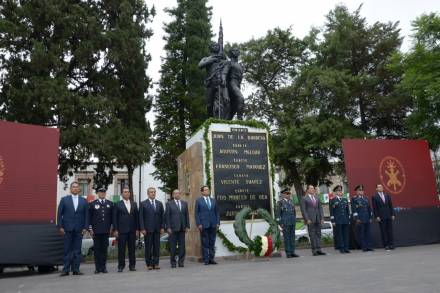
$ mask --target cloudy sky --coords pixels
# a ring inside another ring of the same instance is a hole
[[[401,34],[405,37],[402,49],[407,51],[411,46],[411,22],[418,16],[424,13],[435,12],[440,13],[440,0],[348,0],[344,1],[326,0],[272,0],[268,1],[258,0],[211,0],[207,3],[213,8],[212,23],[214,33],[217,33],[220,20],[222,18],[225,42],[243,42],[255,37],[261,37],[270,29],[277,27],[284,28],[292,27],[294,35],[301,38],[306,35],[312,26],[319,27],[325,23],[325,15],[338,4],[344,4],[352,11],[363,5],[361,13],[366,18],[368,23],[395,21],[400,21]],[[154,35],[147,43],[148,50],[152,56],[148,71],[154,82],[158,82],[161,58],[164,54],[163,49],[164,43],[162,39],[164,35],[163,28],[163,23],[171,20],[163,11],[164,7],[176,7],[176,0],[146,0],[147,4],[156,6],[157,14],[152,23]],[[151,112],[148,118],[151,122],[154,116]]]

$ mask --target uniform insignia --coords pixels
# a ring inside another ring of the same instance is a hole
[[[110,205],[107,204],[107,208],[110,208]]]
[[[100,205],[95,205],[95,209],[99,209],[100,207]]]

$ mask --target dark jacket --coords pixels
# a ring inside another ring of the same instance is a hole
[[[97,199],[89,203],[89,214],[90,218],[89,222],[94,234],[108,234],[111,228],[113,220],[113,202],[105,199],[102,204],[99,199]]]
[[[203,196],[202,196],[196,200],[195,207],[195,218],[197,227],[201,224],[203,229],[209,228],[213,228],[220,224],[220,219],[218,207],[215,199],[210,198],[211,204],[211,208],[209,208]]]
[[[63,228],[67,232],[78,232],[84,229],[88,229],[89,223],[88,225],[89,217],[89,211],[87,201],[83,197],[79,196],[77,209],[75,212],[72,196],[68,195],[61,199],[58,207],[57,216],[57,224],[58,228]]]
[[[336,195],[335,197],[331,199],[329,203],[330,217],[332,223],[339,224],[349,224],[350,218],[349,204],[347,199],[342,197],[338,198]]]
[[[131,207],[130,213],[128,212],[123,200],[122,200],[114,205],[113,212],[113,225],[114,229],[120,233],[124,233],[135,232],[140,229],[138,224],[139,216],[137,205],[135,201],[130,201]]]
[[[173,232],[178,231],[185,231],[185,229],[189,229],[190,227],[189,219],[188,206],[187,202],[180,200],[181,210],[179,208],[175,200],[171,200],[166,203],[165,220],[165,228],[168,229],[170,228]]]
[[[281,200],[277,202],[276,209],[276,219],[279,225],[288,226],[292,225],[295,226],[296,222],[296,212],[295,207],[293,203],[290,199],[286,201],[285,199],[281,199]]]
[[[360,220],[362,224],[363,223],[369,223],[372,218],[372,212],[368,198],[365,196],[359,197],[361,196],[356,196],[352,198],[351,203],[351,208],[352,216],[353,220]]]
[[[394,211],[391,198],[390,195],[384,193],[385,202],[384,203],[382,199],[379,194],[380,193],[376,193],[372,200],[373,211],[375,218],[379,217],[382,219],[388,219],[394,216]]]
[[[140,230],[146,230],[148,233],[153,232],[160,232],[160,230],[164,228],[163,221],[164,214],[164,210],[162,202],[155,200],[154,201],[156,207],[155,210],[152,204],[151,205],[150,199],[145,199],[147,200],[142,201],[140,205],[139,218]]]

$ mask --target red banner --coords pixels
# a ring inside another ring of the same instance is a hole
[[[0,121],[0,223],[46,223],[55,222],[56,216],[57,180],[59,136],[58,129]]]
[[[407,208],[440,206],[439,200],[436,189],[436,185],[434,171],[427,142],[422,140],[378,140],[344,139],[342,142],[344,154],[346,171],[349,183],[350,193],[354,195],[354,187],[359,184],[364,185],[366,195],[370,196],[374,195],[377,183],[382,184],[386,193],[390,194],[395,207]]]

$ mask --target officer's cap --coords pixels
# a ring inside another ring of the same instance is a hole
[[[355,191],[363,191],[364,190],[364,186],[362,185],[358,185],[355,187]]]
[[[291,194],[291,192],[289,188],[285,188],[281,190],[281,194]]]
[[[106,188],[102,187],[101,187],[97,189],[97,192],[106,192],[107,191]]]
[[[333,192],[343,191],[342,190],[342,186],[340,185],[338,185],[333,188]]]

